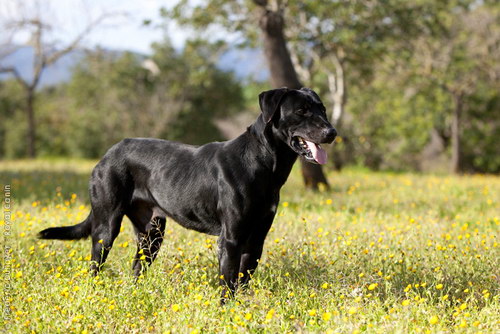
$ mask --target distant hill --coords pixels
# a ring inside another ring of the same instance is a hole
[[[268,80],[269,74],[262,50],[258,49],[238,49],[231,49],[222,55],[218,63],[221,69],[235,72],[237,78],[242,79],[251,78],[258,81],[263,81]]]
[[[255,49],[231,49],[220,57],[218,64],[221,69],[227,71],[233,71],[239,80],[244,80],[250,78],[260,81],[265,81],[268,77],[268,71],[261,50]],[[71,77],[73,67],[84,57],[85,51],[76,49],[62,57],[54,64],[50,66],[43,72],[40,83],[40,87],[50,86],[69,81]],[[31,65],[33,61],[34,52],[32,47],[26,46],[20,48],[2,60],[1,65],[7,67],[13,67],[17,69],[22,77],[28,79],[33,76]],[[0,80],[4,80],[10,77],[11,74],[0,74]],[[120,52],[118,51],[109,51],[112,52]]]

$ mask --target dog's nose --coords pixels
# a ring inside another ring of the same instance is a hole
[[[329,143],[333,142],[335,139],[337,135],[337,132],[335,128],[332,127],[325,131],[325,133],[324,142]]]

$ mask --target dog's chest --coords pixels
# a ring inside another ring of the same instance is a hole
[[[276,214],[279,203],[279,195],[276,191],[274,193],[270,191],[265,195],[263,194],[259,196],[254,197],[255,206],[251,205],[250,211],[255,213],[261,218],[274,217],[275,213]]]

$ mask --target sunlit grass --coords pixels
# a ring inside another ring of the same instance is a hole
[[[88,215],[87,179],[94,162],[80,161],[37,162],[0,163],[1,184],[12,184],[12,233],[3,240],[3,245],[11,247],[12,265],[4,267],[2,286],[5,295],[10,298],[10,319],[1,325],[10,332],[129,332],[133,333],[160,332],[266,332],[270,333],[293,332],[475,332],[492,333],[500,331],[498,230],[500,222],[500,178],[493,176],[426,176],[410,174],[391,174],[350,171],[328,174],[333,190],[314,194],[303,192],[298,169],[294,171],[283,191],[277,217],[266,241],[264,256],[249,288],[226,306],[220,308],[216,253],[216,238],[183,229],[169,219],[165,239],[159,256],[149,272],[135,285],[131,273],[131,261],[136,249],[131,224],[125,220],[102,274],[94,279],[88,275],[90,240],[68,242],[36,240],[36,233],[45,227],[76,224]],[[8,222],[0,221],[4,231]]]

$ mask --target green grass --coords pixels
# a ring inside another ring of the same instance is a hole
[[[3,268],[2,285],[3,295],[8,300],[0,328],[10,332],[64,333],[69,332],[180,333],[215,332],[236,333],[329,332],[350,333],[357,332],[378,333],[439,332],[492,333],[500,331],[500,262],[498,238],[500,207],[500,178],[493,176],[464,176],[460,177],[405,174],[374,173],[352,170],[328,175],[332,188],[331,192],[309,193],[304,191],[296,168],[282,192],[280,209],[266,241],[264,255],[250,286],[225,307],[220,307],[216,254],[216,238],[186,230],[169,220],[167,224],[167,234],[158,259],[138,284],[134,284],[131,272],[131,262],[135,249],[132,226],[125,221],[102,273],[95,280],[88,275],[90,240],[66,242],[36,240],[36,232],[49,226],[72,225],[85,218],[88,212],[87,180],[94,162],[84,161],[0,162],[0,181],[11,186],[12,221],[2,220],[0,229],[12,232],[3,238],[2,244],[13,249],[6,257],[13,260]]]

